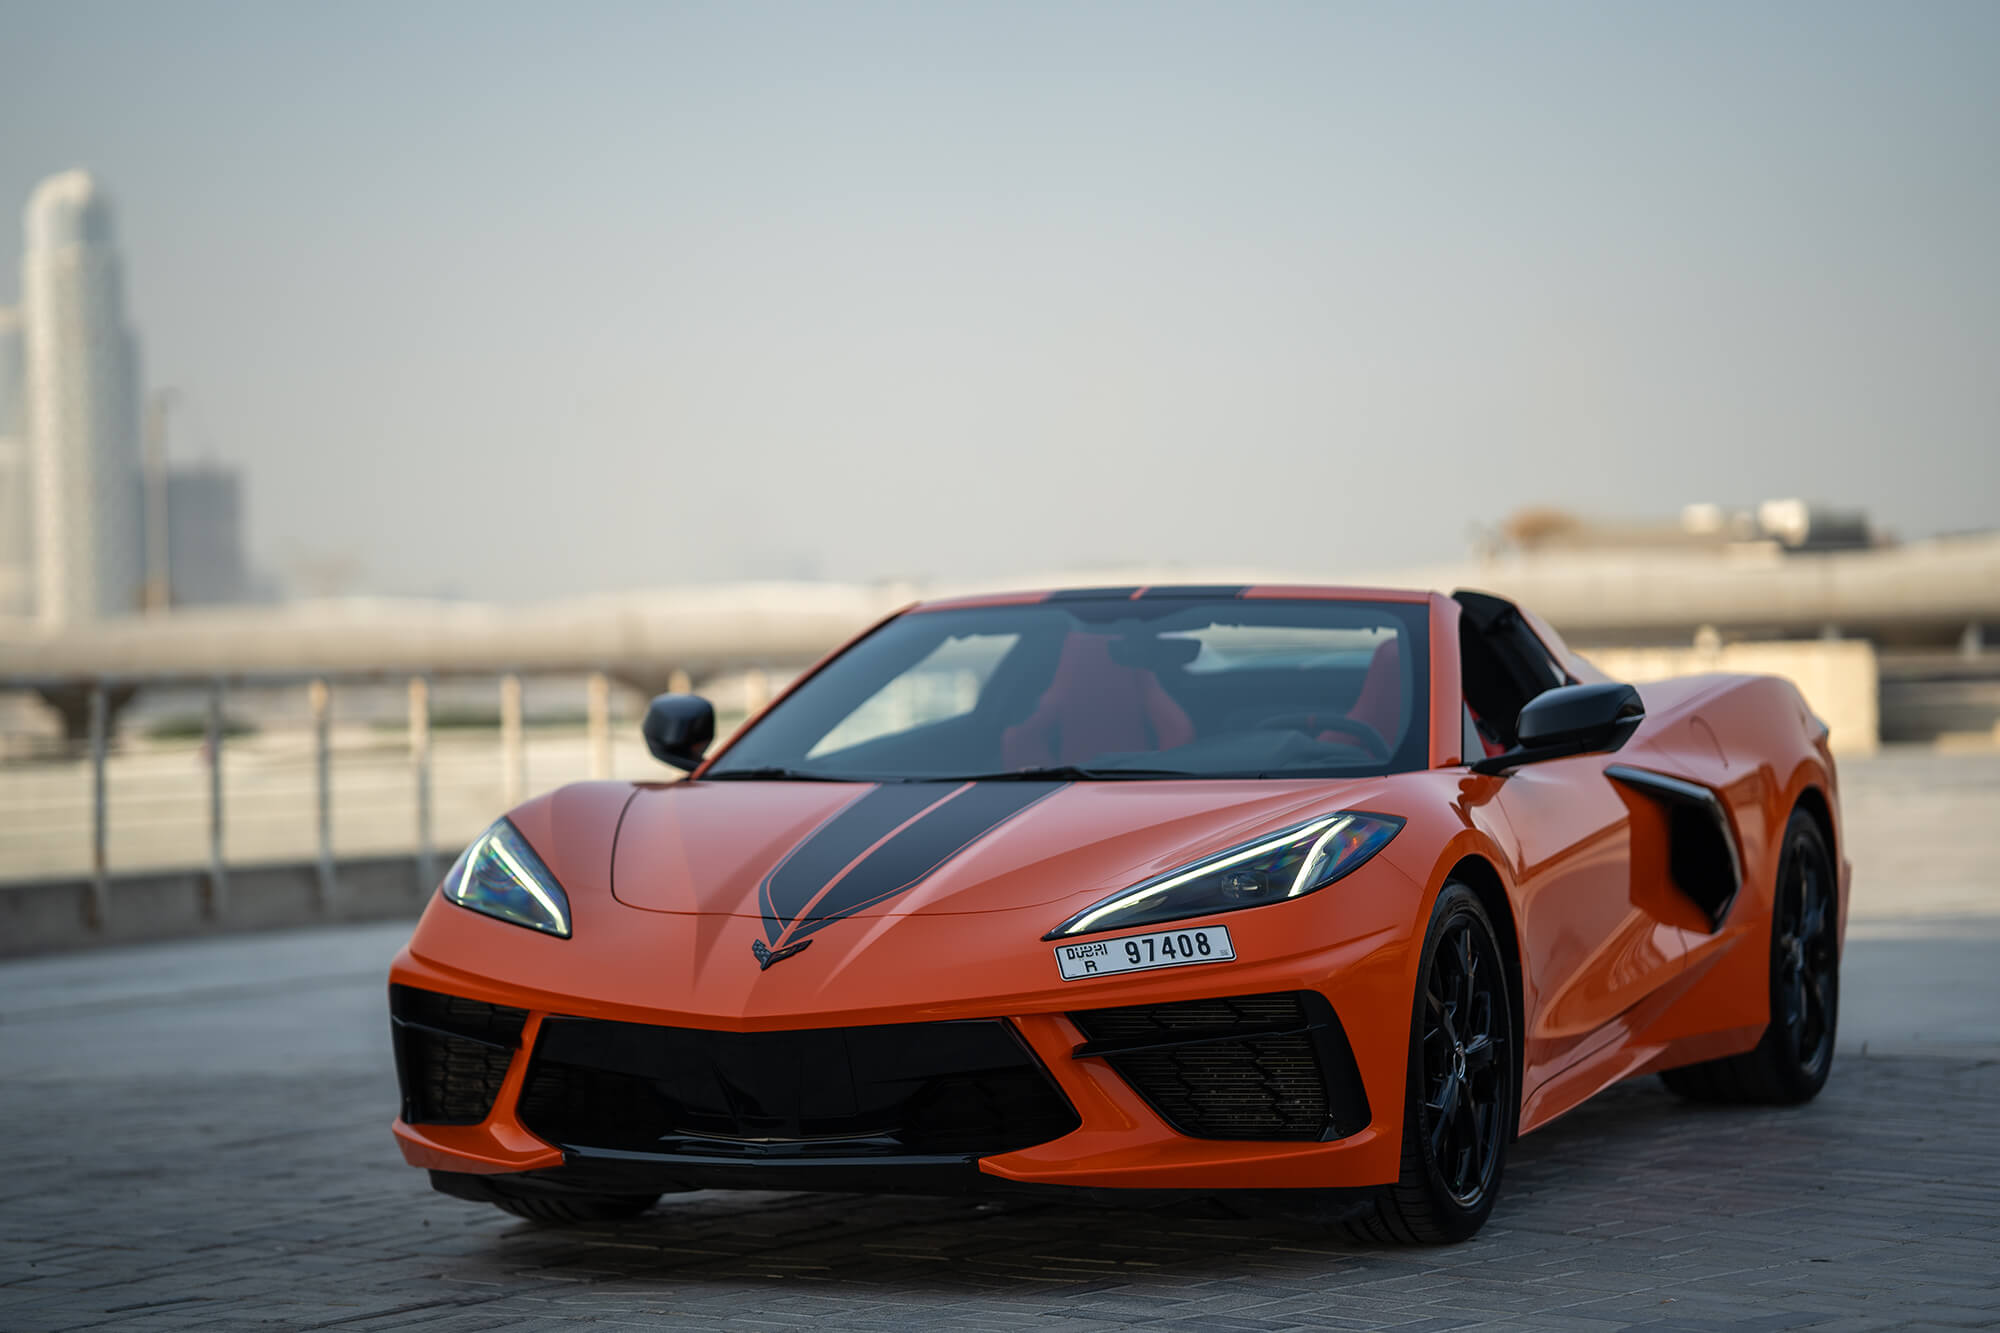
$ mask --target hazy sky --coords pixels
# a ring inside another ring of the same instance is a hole
[[[246,464],[259,558],[353,556],[383,590],[522,597],[750,574],[967,575],[1133,560],[1284,565],[1336,575],[1459,556],[1469,528],[1531,503],[1629,515],[1792,493],[1863,506],[1906,536],[2000,521],[2000,4],[1388,4],[128,4],[0,2],[0,255],[19,253],[19,207],[41,175],[88,165],[112,190],[150,382],[177,385],[189,405],[175,447]]]

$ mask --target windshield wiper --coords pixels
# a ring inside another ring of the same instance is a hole
[[[848,777],[831,775],[779,766],[762,766],[703,774],[703,781],[734,780],[769,780],[835,782],[843,782],[863,780]]]
[[[704,774],[703,781],[742,780],[884,783],[946,783],[1018,781],[1094,781],[1155,778],[1199,778],[1205,775],[1174,769],[1140,768],[1093,768],[1069,764],[967,775],[834,775],[779,766],[763,766]]]
[[[961,775],[939,780],[964,782],[971,781],[1082,781],[1115,780],[1130,778],[1197,778],[1203,775],[1182,770],[1157,768],[1096,768],[1072,765],[1056,765],[980,774]]]

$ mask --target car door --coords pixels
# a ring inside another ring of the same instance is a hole
[[[1658,874],[1634,874],[1634,838],[1650,836],[1644,822],[1634,825],[1635,796],[1604,775],[1617,756],[1597,754],[1543,761],[1491,779],[1485,802],[1514,862],[1527,1031],[1523,1081],[1526,1092],[1619,1037],[1622,1017],[1678,976],[1685,962],[1691,916],[1685,901],[1660,891]],[[1461,593],[1461,668],[1467,703],[1502,743],[1513,744],[1512,717],[1539,692],[1571,681],[1516,609],[1501,599]]]
[[[1688,948],[1686,904],[1657,890],[1658,877],[1633,874],[1635,829],[1630,795],[1603,775],[1609,756],[1589,754],[1526,766],[1501,780],[1494,801],[1513,842],[1527,1019],[1524,1084],[1527,1091],[1622,1035],[1621,1018],[1680,975]]]

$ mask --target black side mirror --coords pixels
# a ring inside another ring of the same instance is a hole
[[[1636,689],[1627,683],[1603,683],[1557,687],[1536,696],[1521,710],[1516,726],[1517,748],[1470,764],[1474,772],[1494,774],[1528,763],[1579,754],[1615,750],[1622,747],[1645,718],[1644,705]]]
[[[708,700],[694,694],[661,694],[651,700],[642,724],[642,733],[652,755],[662,762],[684,771],[695,770],[714,737],[715,728],[713,707]]]

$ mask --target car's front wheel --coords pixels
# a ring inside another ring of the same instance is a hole
[[[1426,933],[1413,1006],[1399,1180],[1379,1191],[1364,1212],[1347,1224],[1357,1238],[1379,1242],[1438,1244],[1466,1240],[1483,1225],[1495,1204],[1519,1109],[1507,971],[1495,930],[1476,894],[1463,884],[1448,882],[1437,901]]]

